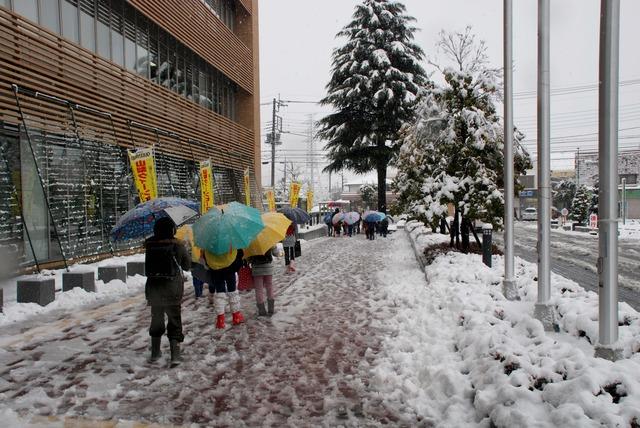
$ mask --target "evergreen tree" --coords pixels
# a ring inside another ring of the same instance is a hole
[[[326,146],[330,163],[324,171],[337,171],[348,169],[359,174],[377,170],[378,192],[378,209],[386,210],[386,172],[399,147],[399,131],[404,123],[412,118],[419,91],[426,82],[426,75],[419,62],[423,57],[423,52],[413,41],[415,28],[410,25],[414,18],[407,16],[404,5],[394,0],[365,0],[355,8],[352,21],[337,35],[346,38],[346,43],[333,52],[332,76],[327,86],[327,95],[321,102],[334,108],[335,112],[320,120],[318,136],[328,141]]]
[[[581,185],[577,190],[574,198],[572,202],[572,208],[569,217],[572,221],[573,220],[585,225],[588,220],[591,206],[593,201],[593,193],[590,189],[583,185]]]
[[[553,191],[553,202],[555,206],[559,209],[566,208],[571,211],[571,205],[576,193],[576,183],[570,180],[561,180],[555,187]]]
[[[377,186],[370,184],[365,184],[360,187],[360,193],[363,203],[365,207],[373,209],[373,207],[377,206]]]

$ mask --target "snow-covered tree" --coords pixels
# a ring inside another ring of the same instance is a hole
[[[591,206],[593,201],[593,192],[587,186],[581,185],[576,191],[575,196],[572,202],[572,207],[569,216],[570,219],[578,222],[585,225],[588,220]]]
[[[378,192],[377,189],[377,185],[371,184],[365,184],[360,187],[360,193],[364,206],[372,208],[377,206],[377,196]]]
[[[394,0],[365,0],[357,5],[351,22],[337,34],[346,39],[345,45],[334,50],[331,80],[327,85],[327,94],[321,104],[333,106],[334,112],[320,120],[318,137],[329,142],[326,146],[330,163],[324,170],[337,171],[348,169],[360,174],[376,170],[378,182],[378,209],[386,209],[385,187],[387,168],[399,148],[399,131],[404,123],[412,119],[419,91],[428,79],[420,63],[424,52],[413,42],[415,29],[411,24],[415,19],[405,14],[405,6]]]
[[[571,211],[571,205],[576,193],[576,183],[570,180],[562,180],[555,185],[553,191],[553,202],[555,206],[559,209],[566,208]]]
[[[441,69],[445,84],[427,88],[415,123],[409,128],[397,162],[398,172],[394,186],[400,194],[400,200],[414,215],[434,225],[447,212],[450,203],[455,209],[452,243],[455,234],[457,243],[458,217],[462,217],[463,239],[471,221],[480,220],[491,223],[498,228],[502,226],[504,197],[500,190],[503,186],[503,125],[496,111],[496,104],[501,99],[498,71],[487,67],[486,49],[482,43],[477,43],[469,28],[463,33],[441,34],[440,48],[456,63],[457,68],[447,67]],[[525,136],[514,129],[516,176],[531,166],[528,156],[519,143]]]

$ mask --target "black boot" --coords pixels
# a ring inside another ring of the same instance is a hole
[[[258,305],[257,303],[258,315],[259,316],[267,316],[267,311],[264,303],[259,303]]]
[[[180,349],[180,343],[176,340],[170,340],[171,360],[171,366],[173,367],[179,365],[182,360]]]
[[[272,316],[274,313],[274,303],[275,303],[273,299],[267,299],[267,312],[269,316]]]
[[[152,337],[151,340],[151,355],[149,359],[150,362],[154,362],[158,360],[161,356],[162,354],[160,349],[161,343],[161,337]]]

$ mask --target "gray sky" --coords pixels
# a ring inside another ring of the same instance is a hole
[[[351,18],[357,0],[262,0],[260,4],[260,56],[261,102],[266,103],[278,96],[287,100],[318,101],[325,93],[325,86],[329,79],[332,51],[339,43],[334,36]],[[597,81],[600,0],[551,0],[551,89],[595,85]],[[416,40],[428,56],[436,57],[435,44],[440,30],[461,31],[468,25],[472,26],[478,38],[486,41],[491,64],[502,67],[502,0],[404,0],[408,14],[416,18]],[[537,0],[514,0],[514,58],[515,124],[526,133],[526,146],[535,157],[536,120]],[[573,90],[568,94],[552,95],[552,169],[573,168],[573,149],[597,148],[597,90]],[[620,86],[620,146],[624,148],[640,148],[640,57],[638,53],[640,0],[621,0],[620,65],[620,82],[639,80]],[[317,121],[327,110],[313,104],[290,104],[280,111],[285,129],[295,133],[305,133],[309,113]],[[305,138],[286,133],[283,137],[284,144],[278,147],[277,161],[293,160],[304,172],[308,171]],[[261,108],[263,135],[271,116],[271,105]],[[263,184],[270,185],[269,165],[263,165]],[[263,145],[263,159],[270,159],[269,146]],[[345,173],[345,182],[355,178],[351,173]],[[316,159],[321,148],[321,143],[316,143]],[[322,185],[327,186],[327,175],[323,174]],[[323,165],[318,163],[318,172]]]

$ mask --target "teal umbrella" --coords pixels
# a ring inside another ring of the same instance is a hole
[[[225,254],[233,250],[246,248],[265,227],[260,213],[257,209],[235,202],[224,205],[214,207],[193,224],[194,241],[197,247],[206,250],[215,255]]]

